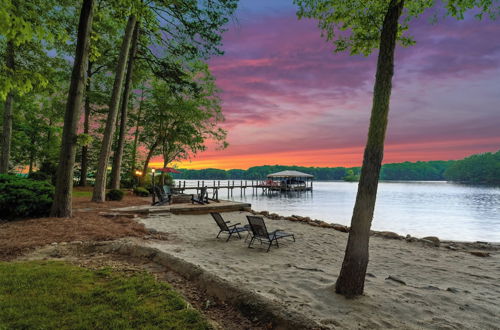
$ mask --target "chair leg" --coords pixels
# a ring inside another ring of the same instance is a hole
[[[220,230],[216,238],[220,238],[219,237],[222,232],[222,230]]]
[[[275,239],[276,245],[279,249],[278,239],[277,238]]]
[[[293,234],[292,237],[294,242],[295,242],[295,238]]]
[[[233,233],[233,232],[230,231],[228,237],[226,241],[227,243],[229,241]]]
[[[272,245],[273,240],[272,242],[272,239],[269,243],[269,244],[268,248],[266,252],[270,252],[269,251]]]
[[[253,242],[255,238],[253,235],[248,246],[248,248],[250,248],[252,243],[253,243]]]

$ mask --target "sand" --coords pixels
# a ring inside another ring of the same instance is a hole
[[[296,234],[296,242],[280,240],[280,248],[272,248],[268,254],[264,245],[257,244],[250,250],[243,240],[233,239],[226,243],[224,237],[216,239],[218,228],[209,215],[188,215],[158,214],[139,220],[148,228],[170,233],[176,240],[146,243],[153,247],[181,258],[245,289],[255,292],[296,313],[300,313],[326,328],[356,329],[360,328],[381,329],[393,328],[404,329],[500,329],[500,253],[493,251],[490,257],[478,257],[466,252],[449,250],[401,240],[372,237],[370,241],[370,260],[364,295],[354,299],[348,299],[334,293],[333,286],[340,270],[347,238],[347,234],[326,228],[314,227],[298,222],[265,219],[269,229],[281,229]],[[246,212],[222,213],[226,221],[246,223]],[[403,280],[406,285],[386,278],[390,276]]]

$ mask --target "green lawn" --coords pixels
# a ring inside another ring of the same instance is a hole
[[[76,197],[91,197],[92,195],[92,191],[85,191],[73,189],[73,196]]]
[[[212,329],[198,311],[188,307],[186,303],[169,285],[156,281],[152,276],[145,273],[128,277],[109,270],[94,271],[60,262],[37,261],[29,262],[0,263],[0,329],[152,329]]]

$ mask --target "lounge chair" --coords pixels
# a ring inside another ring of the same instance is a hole
[[[154,189],[153,193],[155,194],[158,200],[152,204],[155,206],[160,206],[165,204],[169,204],[171,200],[171,194],[166,192],[164,188],[165,187],[161,188],[160,186],[155,186]]]
[[[251,231],[252,237],[248,246],[250,248],[254,240],[258,239],[261,243],[264,241],[268,242],[269,244],[267,251],[268,253],[274,241],[279,248],[278,239],[287,237],[291,237],[295,241],[294,234],[284,232],[280,230],[276,230],[270,233],[269,233],[267,229],[263,218],[255,216],[247,216],[249,223]]]
[[[207,187],[203,187],[201,188],[200,188],[199,192],[196,197],[193,195],[191,200],[193,205],[195,202],[199,204],[207,204],[209,203],[208,198]]]
[[[241,232],[248,231],[248,227],[238,227],[236,226],[241,224],[239,223],[228,225],[231,221],[224,221],[224,220],[220,214],[216,212],[212,212],[211,215],[217,224],[219,226],[220,230],[216,238],[218,238],[220,234],[224,232],[228,234],[228,237],[226,241],[227,243],[233,234],[237,234],[239,239],[241,239],[240,231]]]

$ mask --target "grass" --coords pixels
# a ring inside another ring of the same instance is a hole
[[[91,197],[92,195],[92,191],[90,190],[85,190],[73,189],[73,196],[76,197]]]
[[[0,329],[136,329],[211,329],[211,327],[198,311],[193,309],[167,284],[156,281],[151,275],[144,273],[131,276],[127,276],[108,270],[90,270],[70,265],[62,262],[44,261],[26,262],[0,263]]]

